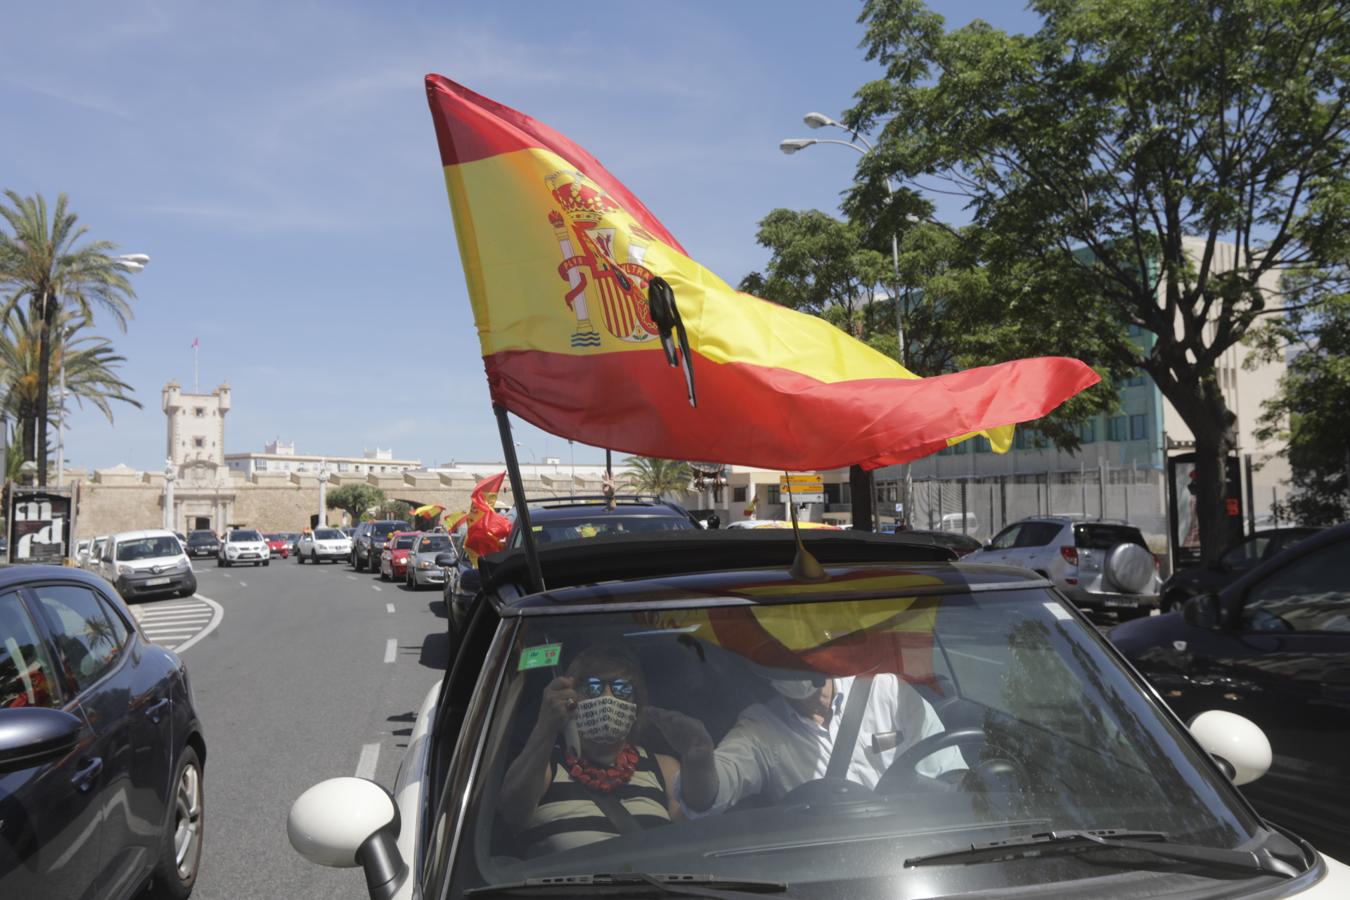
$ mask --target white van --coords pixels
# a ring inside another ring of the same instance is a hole
[[[124,599],[159,593],[174,593],[182,597],[192,596],[197,588],[197,580],[181,543],[172,531],[161,529],[150,529],[117,533],[108,537],[102,548],[102,555],[97,564],[97,572],[114,585]]]
[[[976,515],[972,512],[963,513],[950,513],[942,515],[939,530],[972,536],[978,536],[980,525]]]

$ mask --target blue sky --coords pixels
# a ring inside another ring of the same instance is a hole
[[[166,451],[159,390],[171,377],[192,388],[192,339],[200,338],[200,384],[206,392],[228,381],[235,399],[227,424],[227,451],[260,450],[267,440],[293,441],[299,453],[357,454],[379,445],[426,464],[501,458],[422,84],[423,74],[436,71],[547,122],[586,147],[635,192],[698,260],[732,283],[767,260],[754,238],[757,222],[774,207],[836,209],[858,157],[845,147],[818,146],[788,158],[777,150],[779,139],[809,134],[800,117],[812,109],[837,116],[878,69],[862,57],[856,4],[845,2],[694,3],[596,6],[474,2],[95,2],[7,4],[7,51],[0,59],[0,186],[24,194],[65,192],[91,234],[152,257],[136,284],[135,316],[125,334],[110,333],[128,361],[122,373],[146,408],[118,407],[113,425],[92,409],[71,414],[66,441],[68,465],[160,468]],[[978,17],[1008,30],[1029,30],[1035,19],[1013,0],[931,2],[954,26]],[[569,456],[567,442],[516,421],[523,459]],[[602,452],[576,445],[576,462],[600,460]]]

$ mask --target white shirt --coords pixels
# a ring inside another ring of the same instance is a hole
[[[848,695],[855,681],[853,677],[834,678],[833,713],[826,727],[798,713],[782,698],[748,706],[715,750],[714,759],[718,780],[716,800],[706,813],[685,810],[690,817],[720,813],[740,800],[760,793],[774,803],[800,784],[825,777]],[[899,753],[926,737],[945,731],[932,707],[910,685],[892,674],[875,675],[846,777],[873,789]],[[915,767],[919,773],[932,778],[946,771],[968,768],[959,751],[954,747],[931,754]],[[896,732],[894,748],[875,752],[872,747],[872,735]]]

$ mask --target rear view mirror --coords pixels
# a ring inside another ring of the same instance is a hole
[[[457,565],[458,559],[457,555],[451,551],[438,553],[434,559],[434,564],[443,568],[449,568]]]
[[[37,766],[58,759],[75,748],[79,741],[82,723],[78,717],[58,709],[39,707],[6,709],[0,717],[0,773]]]
[[[1217,594],[1207,593],[1194,596],[1186,600],[1182,607],[1182,617],[1187,624],[1197,627],[1211,629],[1216,629],[1220,626],[1219,605]]]
[[[330,867],[363,867],[371,896],[391,896],[408,872],[396,844],[401,822],[394,800],[385,789],[371,781],[352,777],[338,777],[319,783],[302,794],[292,805],[287,822],[288,837],[294,849],[311,862]]]
[[[1272,751],[1266,735],[1255,723],[1240,715],[1222,710],[1208,710],[1194,717],[1188,727],[1202,748],[1213,756],[1236,786],[1242,786],[1258,779],[1269,770],[1272,760]]]

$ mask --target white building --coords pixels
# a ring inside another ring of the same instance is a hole
[[[413,459],[395,459],[391,449],[366,450],[359,456],[296,454],[294,443],[283,443],[278,440],[265,444],[263,452],[225,453],[224,460],[230,471],[244,477],[251,477],[256,474],[279,474],[302,473],[317,474],[322,469],[338,474],[357,475],[374,474],[378,475],[395,474],[421,468],[421,461]]]

